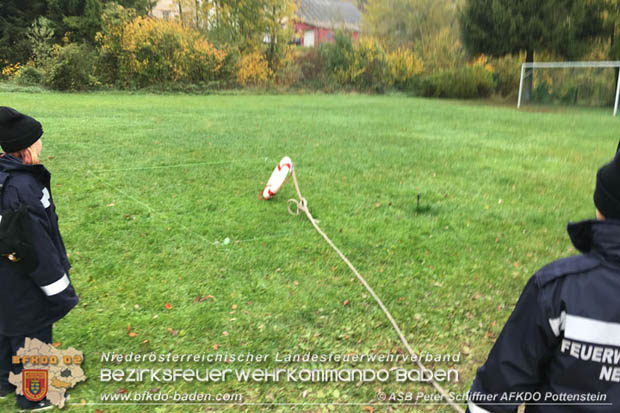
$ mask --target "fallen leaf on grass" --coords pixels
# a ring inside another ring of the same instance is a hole
[[[116,392],[116,394],[127,394],[129,391],[126,389],[118,389]]]
[[[229,333],[226,331],[225,331],[221,334],[224,336],[229,336]]]
[[[367,411],[369,413],[374,413],[375,410],[374,407],[369,406],[365,406],[364,408],[363,406],[363,410]]]
[[[206,295],[208,296],[203,296],[200,300],[200,302],[209,300],[214,298],[214,296],[210,295]]]
[[[128,336],[132,337],[133,338],[138,336],[138,334],[134,332],[130,331],[132,330],[131,324],[128,324],[127,333],[128,331]]]
[[[348,305],[349,301],[347,298],[343,303],[343,307],[344,306]]]
[[[168,328],[167,330],[172,336],[176,336],[178,334],[178,330],[175,330],[171,328]]]
[[[216,344],[215,344],[212,346],[213,350],[217,351],[219,348],[220,347]]]
[[[173,307],[170,303],[166,303],[165,306],[165,308],[169,310],[173,308]]]

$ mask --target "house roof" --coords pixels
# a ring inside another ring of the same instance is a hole
[[[353,4],[348,2],[333,0],[300,0],[299,6],[296,12],[297,17],[301,19],[304,23],[318,27],[330,29],[338,29],[342,28],[347,30],[360,32],[361,11]]]

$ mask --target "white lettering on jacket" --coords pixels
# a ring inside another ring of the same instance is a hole
[[[42,191],[42,195],[41,202],[43,204],[44,208],[48,208],[50,205],[50,195],[48,190],[45,186]]]

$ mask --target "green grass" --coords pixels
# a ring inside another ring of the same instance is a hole
[[[101,352],[212,353],[216,344],[220,352],[241,353],[384,353],[404,350],[386,319],[349,270],[302,216],[294,217],[286,212],[286,201],[295,195],[290,181],[272,202],[259,201],[256,197],[283,154],[293,158],[302,191],[321,226],[364,275],[397,319],[416,352],[461,353],[459,382],[446,385],[450,391],[466,392],[531,273],[551,260],[574,253],[564,229],[568,221],[593,217],[592,194],[596,169],[612,157],[618,138],[618,124],[608,110],[572,109],[550,113],[532,113],[505,107],[389,96],[213,96],[27,93],[0,92],[2,102],[39,119],[45,127],[43,161],[53,175],[52,191],[60,218],[60,227],[73,265],[72,278],[81,303],[55,327],[55,341],[84,351],[88,381],[71,390],[72,403],[98,403],[100,394],[121,391],[167,391],[238,392],[250,403],[376,403],[376,392],[402,390],[431,392],[430,386],[414,383],[327,384],[259,383],[100,383],[100,368],[150,367],[149,362],[117,366],[100,361]],[[215,406],[107,406],[70,406],[68,411],[140,412],[216,410]],[[363,406],[236,406],[242,411],[362,411]],[[182,365],[193,368],[272,368],[284,365],[269,362],[248,364]],[[393,407],[397,411],[449,411],[441,406]],[[0,401],[0,411],[11,410],[13,400]],[[289,367],[328,367],[308,364]],[[370,368],[392,368],[378,363]],[[438,362],[433,368],[451,367]],[[156,367],[176,367],[171,362]]]

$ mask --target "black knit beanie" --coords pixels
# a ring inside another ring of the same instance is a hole
[[[33,118],[23,114],[9,107],[0,106],[0,145],[5,153],[16,152],[29,147],[40,138],[43,132],[41,124]]]
[[[594,193],[594,203],[597,208],[605,218],[616,219],[620,219],[620,144],[615,158],[610,162],[599,169],[597,174],[596,185]]]

